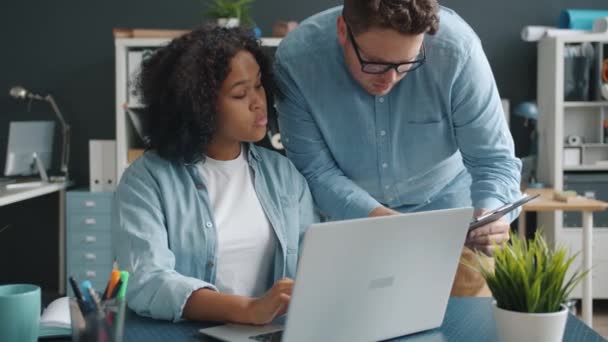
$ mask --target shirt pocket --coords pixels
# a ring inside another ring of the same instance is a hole
[[[414,106],[414,108],[427,107],[423,110],[415,110],[410,112],[408,111],[406,115],[406,122],[409,124],[423,124],[421,125],[428,124],[439,123],[447,119],[447,116],[443,110],[439,108],[431,108],[434,107],[432,104],[423,104]]]
[[[409,177],[414,177],[421,176],[433,170],[440,163],[454,154],[458,149],[454,138],[450,121],[443,115],[439,121],[432,121],[421,123],[408,123],[406,133],[402,156],[405,160],[403,165],[407,165]]]

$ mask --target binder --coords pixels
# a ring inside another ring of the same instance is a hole
[[[89,140],[89,166],[90,190],[93,192],[111,192],[115,191],[116,185],[116,144],[115,140]]]

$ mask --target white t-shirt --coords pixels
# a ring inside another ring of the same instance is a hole
[[[263,295],[268,288],[273,267],[274,254],[277,242],[270,223],[265,214],[255,191],[253,183],[253,175],[246,158],[246,149],[241,147],[241,153],[236,159],[227,161],[214,160],[208,157],[197,165],[208,190],[209,198],[215,221],[218,239],[216,279],[215,284],[220,292],[255,297]]]

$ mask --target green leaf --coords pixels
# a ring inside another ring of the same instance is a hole
[[[589,271],[575,270],[570,278],[566,279],[568,271],[579,253],[568,256],[568,250],[563,246],[559,246],[554,249],[548,246],[542,235],[543,230],[539,229],[532,240],[523,240],[514,235],[510,243],[497,248],[494,255],[495,264],[493,268],[484,261],[483,255],[480,251],[475,252],[476,257],[474,262],[463,260],[463,264],[478,271],[486,281],[499,307],[510,311],[542,313],[559,311],[562,304],[566,302],[571,291],[579,284]]]

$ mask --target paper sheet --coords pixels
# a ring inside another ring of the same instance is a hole
[[[521,36],[522,40],[529,42],[534,42],[538,41],[544,37],[547,36],[553,37],[557,36],[578,34],[583,33],[588,31],[581,30],[567,29],[560,29],[555,27],[547,26],[526,26],[522,29]]]
[[[69,297],[62,297],[55,300],[44,310],[40,319],[40,330],[39,335],[40,337],[51,336],[58,336],[71,335],[71,322],[69,308]]]

